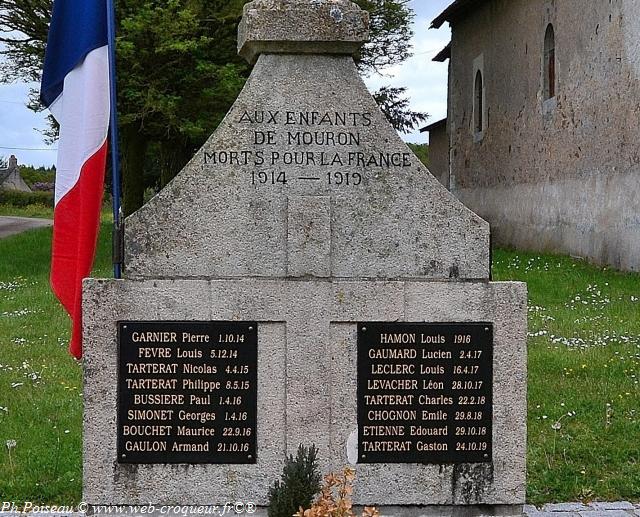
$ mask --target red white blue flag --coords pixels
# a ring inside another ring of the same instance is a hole
[[[60,126],[55,192],[55,200],[51,274],[50,278],[53,291],[71,317],[73,324],[70,352],[77,358],[82,357],[82,329],[81,308],[82,280],[90,274],[95,256],[104,185],[110,110],[108,33],[107,24],[107,0],[54,0],[41,88],[41,100],[49,109]]]

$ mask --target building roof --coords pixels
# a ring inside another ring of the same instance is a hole
[[[0,169],[0,185],[6,180],[13,170],[14,169]]]
[[[450,42],[431,60],[434,61],[439,62],[443,62],[451,58],[451,42]]]
[[[5,182],[14,171],[17,167],[17,162],[14,156],[12,155],[7,163],[7,168],[0,168],[0,185]]]
[[[420,129],[420,133],[433,131],[439,129],[443,126],[446,126],[447,120],[447,118],[444,118]]]
[[[30,187],[25,182],[21,175],[17,160],[15,156],[11,155],[8,162],[8,167],[5,169],[0,169],[0,188],[6,188],[10,190],[31,191]]]
[[[487,2],[489,0],[456,0],[451,4],[437,17],[432,22],[430,28],[439,28],[446,22],[450,23],[460,19],[468,15],[471,11]]]

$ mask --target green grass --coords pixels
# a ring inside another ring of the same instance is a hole
[[[636,500],[640,497],[640,326],[640,275],[626,274],[592,266],[569,258],[500,251],[494,255],[494,280],[525,280],[529,286],[528,481],[528,500],[533,503],[585,499],[613,500],[617,499]]]
[[[0,334],[0,501],[30,501],[57,504],[68,504],[81,501],[82,477],[82,432],[81,367],[67,352],[70,327],[68,317],[50,291],[48,282],[50,257],[51,228],[30,231],[0,241]],[[95,276],[110,276],[110,225],[106,223],[102,227]],[[9,440],[15,440],[16,447],[9,449],[6,445]]]
[[[597,268],[572,259],[498,250],[493,258],[495,280],[524,280],[530,285],[528,500],[533,503],[586,499],[614,500],[619,499],[638,500],[640,492],[640,416],[639,399],[640,355],[640,276]],[[81,368],[66,352],[70,323],[48,288],[50,229],[43,229],[0,240],[0,340],[0,408],[0,435],[0,500],[25,500],[53,504],[69,504],[81,501],[82,437]],[[110,225],[104,221],[95,276],[110,276]],[[6,440],[16,440],[15,448],[7,449]]]
[[[53,219],[53,209],[43,205],[30,205],[23,207],[17,207],[0,203],[0,216],[11,216],[28,217]]]

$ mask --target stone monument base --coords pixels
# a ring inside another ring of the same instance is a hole
[[[85,382],[84,500],[90,504],[118,505],[125,504],[206,505],[247,500],[266,507],[269,486],[280,477],[285,456],[295,452],[299,444],[318,446],[321,473],[338,472],[351,463],[356,470],[353,500],[355,505],[388,506],[392,509],[415,508],[416,514],[437,505],[500,505],[523,504],[525,495],[526,401],[526,285],[508,282],[350,281],[245,279],[237,280],[88,280],[84,282]],[[245,465],[126,464],[118,460],[116,443],[118,356],[118,322],[148,319],[160,321],[200,321],[257,322],[258,434],[257,463]],[[360,463],[352,439],[357,436],[358,323],[378,321],[403,322],[487,322],[493,326],[493,449],[490,462],[476,464]]]

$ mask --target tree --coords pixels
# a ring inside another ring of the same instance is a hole
[[[408,147],[413,151],[416,156],[425,166],[429,167],[429,147],[427,143],[422,144],[412,143],[407,143]]]
[[[406,133],[410,131],[420,123],[425,121],[429,116],[423,113],[411,111],[409,107],[409,100],[405,98],[406,88],[396,88],[387,86],[382,88],[372,95],[389,121],[393,125],[395,129]]]
[[[40,80],[51,10],[51,0],[0,0],[0,42],[5,47],[0,53],[5,56],[6,61],[0,64],[1,77],[3,82],[12,82],[18,80],[29,82]]]
[[[20,165],[20,173],[23,179],[30,187],[37,183],[53,183],[55,179],[55,166],[46,167],[42,166],[36,168],[36,167],[29,165]]]
[[[368,43],[364,45],[360,57],[357,62],[360,72],[367,75],[373,72],[380,73],[386,68],[404,62],[411,54],[411,40],[413,33],[410,27],[414,17],[413,11],[408,5],[410,0],[354,0],[361,8],[368,11],[370,15],[370,38]]]
[[[128,71],[119,77],[119,107],[123,141],[124,212],[130,213],[142,205],[145,186],[162,187],[174,177],[220,122],[237,96],[248,74],[248,67],[236,54],[236,29],[243,2],[191,0],[174,0],[142,3],[138,0],[119,0],[120,27],[117,45],[119,69]],[[144,171],[158,171],[153,175],[144,176]]]
[[[411,24],[414,18],[414,12],[408,5],[410,0],[355,0],[358,5],[370,13],[370,41],[363,47],[360,57],[357,61],[358,70],[364,75],[369,75],[373,73],[381,74],[385,68],[401,63],[411,56],[411,39],[413,35]],[[428,114],[412,111],[409,106],[409,100],[406,96],[406,88],[395,88],[387,86],[378,90],[373,95],[384,115],[397,131],[408,133],[428,118]]]
[[[162,187],[175,175],[221,121],[240,91],[250,69],[236,54],[236,30],[245,0],[116,0],[119,25],[117,44],[118,69],[127,71],[118,77],[120,126],[123,160],[124,214],[130,214],[142,205],[145,186]],[[52,5],[52,0],[0,0],[0,40],[5,46],[0,52],[7,59],[1,66],[3,81],[39,81]],[[371,41],[365,46],[357,63],[363,74],[380,73],[385,67],[402,62],[409,56],[413,12],[408,6],[409,0],[356,0],[359,5],[371,13]],[[397,129],[405,130],[423,119],[408,109],[408,100],[401,98],[405,90],[386,88],[377,96],[386,101],[380,106]],[[42,109],[34,92],[30,106],[34,110]]]

